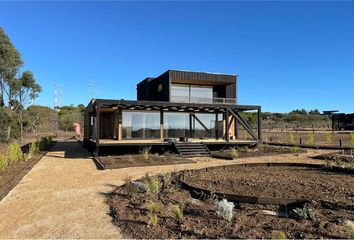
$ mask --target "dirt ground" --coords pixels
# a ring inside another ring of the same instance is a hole
[[[161,192],[157,195],[148,194],[133,187],[122,186],[116,189],[110,196],[108,201],[110,205],[115,223],[127,237],[138,238],[205,238],[209,239],[230,238],[254,239],[267,238],[279,238],[275,233],[282,230],[287,238],[348,238],[344,228],[344,223],[353,217],[354,207],[352,198],[354,194],[354,176],[332,172],[327,172],[317,168],[281,166],[239,166],[225,169],[221,168],[205,171],[197,171],[187,173],[184,180],[188,185],[223,193],[253,196],[299,199],[309,199],[306,208],[312,211],[310,219],[298,219],[292,209],[303,208],[303,204],[288,205],[285,212],[283,205],[272,205],[241,203],[235,204],[234,216],[229,222],[215,212],[215,196],[208,196],[192,191],[182,189],[164,176],[160,177],[161,185]],[[152,215],[151,204],[159,204],[160,209],[156,214],[158,221],[158,226],[148,225]],[[173,205],[179,205],[180,209],[183,208],[183,219],[178,222],[171,215]],[[263,214],[264,210],[286,214],[290,217]],[[194,198],[189,194],[195,194]]]
[[[284,143],[300,144],[300,139],[302,144],[330,146],[340,146],[340,141],[343,147],[353,147],[351,144],[351,136],[349,131],[344,132],[340,132],[336,131],[336,132],[332,134],[331,131],[316,131],[313,134],[312,131],[297,131],[299,132],[292,131],[288,131],[284,130],[283,132],[275,131],[269,132],[263,132],[263,138],[264,142]],[[312,134],[314,138],[313,141],[313,144],[310,140]],[[290,134],[292,134],[293,140],[294,142],[292,143],[291,140]],[[330,135],[331,137],[327,139]]]
[[[89,154],[76,141],[72,140],[57,143],[51,150],[20,182],[0,203],[0,238],[121,238],[122,236],[118,229],[112,224],[106,199],[107,194],[111,192],[118,186],[122,185],[129,175],[133,179],[141,178],[146,173],[157,174],[186,169],[195,169],[221,165],[251,162],[300,162],[315,163],[321,161],[308,158],[314,155],[328,153],[328,151],[310,150],[306,153],[248,158],[230,161],[220,160],[209,158],[198,158],[196,163],[172,165],[135,167],[101,171],[97,169]]]

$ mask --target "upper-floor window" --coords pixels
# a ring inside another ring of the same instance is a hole
[[[212,86],[189,85],[182,84],[172,84],[171,87],[171,102],[177,102],[198,103],[212,103],[213,101],[213,90]]]

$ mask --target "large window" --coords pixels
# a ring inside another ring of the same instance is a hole
[[[189,113],[164,113],[164,138],[169,138],[190,137],[190,126]]]
[[[177,138],[181,137],[198,138],[223,138],[223,115],[218,113],[218,117],[212,113],[199,113],[194,115],[190,113],[164,113],[164,138]]]
[[[160,112],[150,112],[128,111],[123,111],[122,116],[122,128],[123,132],[122,137],[126,139],[133,138],[160,138]]]
[[[199,103],[212,103],[213,99],[213,90],[212,86],[189,85],[178,84],[172,84],[171,87],[171,102],[178,102]]]

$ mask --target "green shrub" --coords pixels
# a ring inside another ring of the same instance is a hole
[[[332,140],[332,133],[328,132],[327,134],[326,132],[326,140],[327,144],[331,144]]]
[[[0,155],[0,171],[4,171],[8,165],[6,156],[2,155]]]
[[[292,152],[295,153],[297,153],[301,151],[300,147],[296,146],[293,146],[292,148]]]
[[[159,192],[160,188],[160,184],[159,180],[155,177],[152,177],[148,175],[150,174],[146,174],[143,179],[142,179],[147,188],[146,191],[148,193],[153,194],[157,194]]]
[[[19,144],[15,143],[8,145],[7,154],[7,160],[9,165],[11,165],[19,161],[25,160],[24,159],[24,155]]]
[[[148,148],[144,148],[142,152],[142,155],[145,160],[149,159],[150,155],[150,149]]]
[[[153,213],[154,214],[149,214],[149,223],[148,221],[149,226],[153,227],[157,227],[158,225],[158,219],[157,214]]]
[[[350,146],[353,147],[354,147],[354,133],[351,133],[350,136]]]
[[[157,202],[151,202],[147,207],[149,211],[153,214],[157,214],[157,213],[161,212],[161,205]]]
[[[183,219],[183,209],[181,208],[177,205],[172,205],[171,210],[171,217],[175,219],[177,222],[181,223]]]
[[[350,239],[354,239],[354,222],[353,222],[349,220],[348,219],[345,223],[344,230],[348,235],[349,240]]]
[[[233,159],[235,159],[239,157],[239,153],[237,149],[237,148],[234,147],[230,149],[230,154]]]
[[[28,157],[31,158],[39,152],[39,143],[37,139],[34,139],[31,144],[29,150]]]
[[[302,208],[297,208],[293,210],[293,212],[297,218],[304,220],[310,218],[312,218],[314,214],[313,210],[312,209],[305,206]]]
[[[309,141],[307,141],[309,145],[314,145],[315,143],[315,134],[311,132],[312,133],[308,133],[308,139],[307,140]]]
[[[290,143],[294,145],[295,143],[295,137],[293,133],[289,133],[289,139]]]

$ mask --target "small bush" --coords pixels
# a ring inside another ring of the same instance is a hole
[[[171,217],[175,219],[177,222],[181,223],[183,220],[183,209],[181,208],[177,205],[172,205],[171,208]]]
[[[282,240],[287,239],[286,234],[282,231],[274,231],[272,235],[272,239],[277,239]]]
[[[39,152],[39,143],[37,139],[34,139],[31,144],[29,150],[28,157],[31,158]]]
[[[157,214],[157,213],[161,212],[161,205],[157,202],[151,202],[147,207],[149,211],[153,214]]]
[[[328,132],[327,134],[326,132],[326,140],[327,144],[331,144],[332,140],[332,133]]]
[[[135,194],[135,190],[136,190],[132,183],[132,180],[130,176],[127,176],[125,179],[125,188],[128,196],[131,196],[134,192]]]
[[[152,177],[148,175],[150,174],[146,174],[143,179],[144,184],[147,186],[147,190],[146,188],[147,193],[156,194],[159,192],[160,188],[160,184],[159,180],[155,177]]]
[[[8,145],[7,154],[7,160],[9,165],[11,165],[19,161],[25,160],[24,159],[24,155],[19,144],[15,143]]]
[[[0,155],[0,171],[4,171],[8,165],[6,156]]]
[[[348,219],[345,223],[344,227],[344,231],[348,234],[348,238],[350,239],[354,239],[354,222],[353,222],[349,220]]]
[[[149,214],[149,223],[148,221],[149,226],[153,227],[157,227],[158,225],[158,218],[156,213],[152,213],[154,214]]]
[[[307,141],[309,145],[314,145],[315,143],[315,134],[311,132],[312,133],[308,133],[308,136]]]
[[[215,209],[217,214],[225,219],[229,221],[231,221],[233,216],[234,203],[230,202],[229,202],[225,199],[220,200],[222,201],[215,201]]]
[[[301,151],[300,149],[301,148],[297,146],[293,146],[291,150],[292,150],[293,153],[297,153]]]
[[[354,148],[354,133],[351,133],[350,136],[350,146]]]
[[[303,208],[297,208],[293,210],[293,212],[297,218],[304,220],[307,219],[312,218],[314,213],[312,209],[311,208],[307,208],[305,205]]]
[[[150,155],[150,149],[146,147],[146,149],[145,147],[142,151],[142,155],[145,160],[149,159]]]
[[[235,159],[239,157],[239,153],[237,149],[237,148],[234,147],[230,149],[230,154],[233,159]]]
[[[293,133],[289,133],[289,139],[290,143],[294,145],[295,143],[295,137]]]

